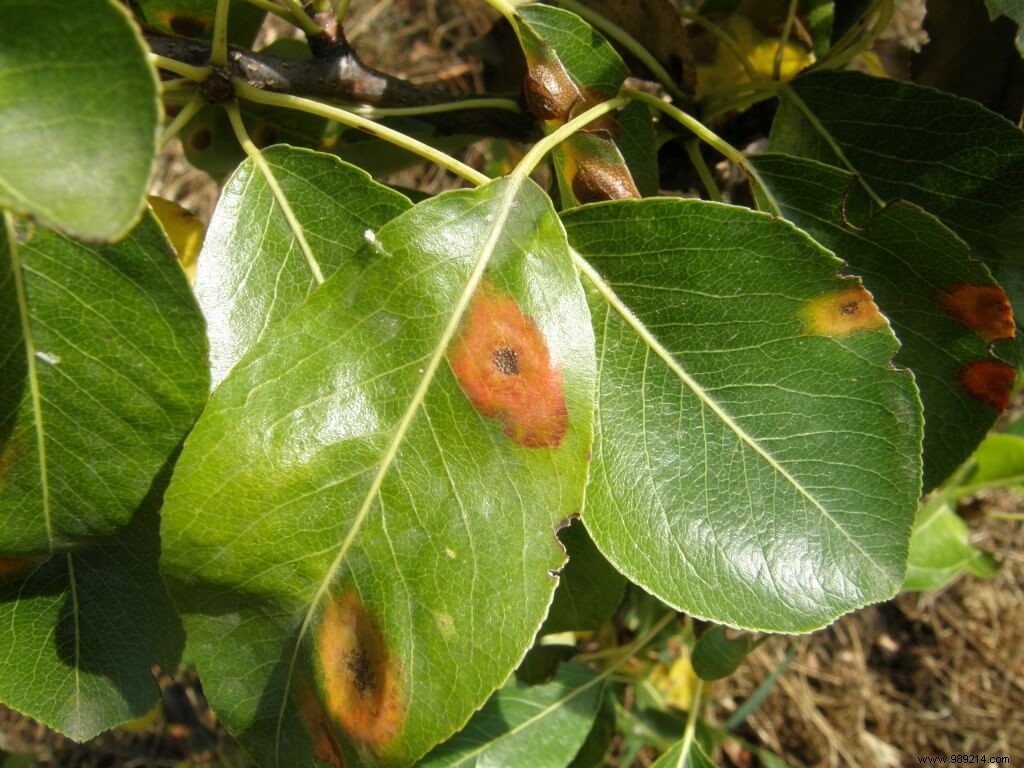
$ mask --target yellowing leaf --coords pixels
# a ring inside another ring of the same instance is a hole
[[[695,690],[700,681],[693,669],[688,653],[684,654],[670,664],[660,664],[653,669],[648,680],[663,696],[666,703],[681,710],[688,710],[691,704]]]
[[[190,285],[194,282],[197,257],[202,246],[205,233],[204,225],[194,214],[176,203],[157,196],[148,196],[147,201],[167,235],[187,276]]]
[[[746,16],[734,15],[721,25],[724,32],[735,40],[738,46],[745,54],[758,78],[769,79],[773,77],[775,60],[779,45],[779,39],[762,35]],[[737,85],[741,85],[751,80],[743,64],[730,47],[718,41],[712,63],[697,66],[697,97],[699,101]],[[815,61],[814,54],[799,43],[789,40],[784,47],[779,74],[780,81],[788,81]]]

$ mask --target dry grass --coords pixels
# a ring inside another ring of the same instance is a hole
[[[941,592],[900,595],[897,600],[847,616],[825,631],[796,641],[801,651],[761,710],[749,720],[749,734],[796,766],[893,766],[916,764],[917,755],[981,754],[1010,756],[1013,761],[1024,760],[1024,530],[1017,522],[978,518],[975,544],[995,552],[1004,566],[1000,574],[989,582],[965,577]],[[723,720],[780,661],[785,643],[776,640],[759,649],[735,676],[715,690]],[[1024,509],[1023,500],[1003,495],[985,505]]]

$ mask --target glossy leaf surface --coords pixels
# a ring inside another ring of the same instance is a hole
[[[143,41],[121,4],[107,0],[83,0],[69,4],[58,0],[0,0],[0,110],[3,114],[3,136],[0,142],[0,206],[37,217],[39,221],[86,239],[107,241],[121,238],[140,217],[156,151],[159,110],[155,72],[146,59]]]
[[[578,752],[589,734],[601,703],[603,680],[594,669],[575,663],[561,665],[558,673],[550,683],[533,687],[525,686],[513,679],[495,693],[458,734],[432,751],[417,765],[423,768],[462,768],[492,766],[508,768],[564,768]]]
[[[811,160],[781,155],[761,155],[750,158],[786,217],[849,264],[844,272],[861,277],[902,343],[895,364],[913,370],[924,408],[924,491],[934,488],[960,465],[992,426],[1013,382],[1013,367],[996,359],[989,349],[993,340],[1013,338],[1016,329],[1008,300],[985,265],[971,258],[966,245],[934,216],[907,202],[896,202],[875,213],[850,173]],[[989,379],[979,374],[990,370]]]
[[[408,765],[459,728],[516,667],[545,616],[556,581],[549,573],[565,561],[553,529],[581,507],[591,435],[595,354],[586,302],[550,201],[534,184],[507,179],[429,199],[389,222],[297,309],[270,328],[222,383],[185,445],[164,509],[164,573],[186,625],[207,694],[222,719],[240,736],[263,766],[287,765],[312,759],[370,765]]]
[[[253,160],[245,160],[226,183],[210,225],[197,268],[195,292],[208,327],[212,384],[218,385],[247,350],[279,319],[289,313],[365,244],[365,232],[374,232],[411,205],[402,195],[372,181],[366,173],[325,154],[278,145],[262,153],[279,195]]]
[[[155,662],[171,674],[176,669],[184,643],[183,629],[156,570],[159,551],[159,508],[168,473],[162,473],[128,525],[117,534],[76,552],[56,553],[48,559],[0,560],[0,620],[4,628],[4,642],[0,648],[0,701],[82,742],[127,720],[141,716],[155,706],[159,693],[150,668]]]
[[[968,527],[949,503],[940,502],[922,506],[916,520],[911,540],[907,573],[903,591],[919,591],[939,589],[954,581],[960,575],[968,572],[983,578],[990,577],[998,573],[998,567],[990,554],[970,544]]]
[[[791,83],[772,127],[771,150],[809,157],[853,172],[883,200],[904,199],[917,204],[938,217],[968,243],[974,257],[986,262],[1020,314],[1024,305],[1024,134],[1016,126],[972,101],[915,85],[848,72],[811,74]]]
[[[800,632],[820,627],[847,611],[891,596],[902,583],[908,539],[920,485],[921,406],[910,374],[890,366],[898,343],[862,287],[836,276],[838,263],[816,243],[786,223],[748,210],[697,201],[655,199],[590,206],[563,215],[572,246],[593,266],[584,269],[598,346],[599,376],[593,464],[583,519],[600,551],[625,575],[674,607],[701,618],[747,629]]]
[[[130,520],[156,474],[192,424],[206,399],[207,381],[202,323],[182,272],[158,223],[148,215],[125,240],[114,246],[90,247],[43,228],[26,227],[18,237],[0,236],[0,555],[40,555],[114,532]]]

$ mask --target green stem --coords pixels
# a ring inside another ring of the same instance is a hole
[[[210,72],[210,67],[198,67],[150,52],[148,55],[149,60],[158,68],[175,73],[181,77],[196,82],[203,82],[208,79]]]
[[[336,0],[334,11],[335,16],[339,23],[343,22],[349,11],[350,0]]]
[[[275,15],[289,21],[292,19],[291,14],[270,0],[244,0],[248,3],[264,11]]]
[[[1015,513],[992,511],[987,512],[987,517],[994,519],[1012,521],[1024,521],[1024,513]]]
[[[876,40],[885,30],[895,10],[894,0],[874,0],[871,6],[865,11],[857,25],[846,33],[840,41],[829,51],[816,68],[821,69],[837,69],[844,66],[861,53],[871,48]],[[865,33],[862,28],[868,24],[867,20],[876,14],[875,21]]]
[[[302,4],[299,0],[281,0],[291,13],[294,21],[305,33],[308,36],[319,37],[323,36],[324,32],[306,12]]]
[[[951,498],[957,500],[972,496],[983,491],[1019,485],[1024,485],[1024,475],[1016,475],[999,478],[991,481],[973,483],[960,486],[952,489]]]
[[[722,196],[715,182],[714,178],[703,157],[700,151],[699,142],[695,139],[685,142],[685,149],[708,195],[709,199],[716,202],[723,202]]]
[[[594,120],[628,104],[629,98],[620,96],[596,105],[563,125],[536,143],[526,154],[517,165],[512,174],[522,179],[528,176],[550,150]]]
[[[774,80],[779,80],[785,48],[788,43],[792,29],[798,4],[798,0],[790,0],[789,7],[773,64],[773,72],[772,76]]]
[[[197,91],[165,128],[161,134],[159,140],[159,146],[162,148],[202,109],[206,102],[202,95]]]
[[[515,24],[517,19],[516,4],[515,0],[510,1],[508,0],[485,0],[492,8],[506,18],[510,23]]]
[[[379,118],[409,116],[417,116],[472,109],[501,109],[516,112],[520,111],[519,102],[513,99],[503,98],[477,98],[445,103],[408,107],[383,108],[358,105],[348,108],[352,113],[361,115],[368,118]]]
[[[195,87],[195,81],[185,78],[179,78],[171,80],[162,80],[158,83],[161,94],[175,93],[191,89]]]
[[[684,768],[692,764],[690,760],[690,753],[693,747],[696,734],[696,725],[702,702],[702,698],[705,687],[705,683],[698,683],[690,705],[682,740],[682,747],[677,764],[678,768]]]
[[[687,95],[682,91],[668,72],[647,48],[627,32],[607,18],[577,0],[554,0],[558,5],[576,14],[627,50],[643,63],[651,72],[659,83],[676,99],[687,100]]]
[[[303,228],[297,219],[274,174],[259,149],[251,140],[244,125],[237,102],[232,102],[225,105],[225,110],[239,143],[264,178],[298,242],[300,249],[303,253],[313,277],[318,285],[324,282],[322,271],[305,237]]]
[[[261,90],[238,78],[232,80],[236,96],[252,102],[306,112],[364,131],[421,156],[476,185],[481,185],[491,180],[487,176],[441,151],[395,130],[379,124],[346,110],[306,98]]]
[[[622,90],[624,96],[641,101],[658,109],[684,126],[698,138],[711,146],[728,159],[743,170],[760,189],[772,213],[781,216],[781,209],[778,203],[755,169],[748,163],[741,151],[731,145],[690,115],[676,107],[652,95],[631,89],[626,88]]]
[[[758,73],[747,56],[736,40],[722,28],[697,13],[685,10],[680,12],[683,17],[703,28],[714,36],[730,50],[740,63],[751,81],[755,81],[759,79]]]
[[[212,65],[224,68],[228,63],[227,26],[230,0],[217,0],[210,60]]]

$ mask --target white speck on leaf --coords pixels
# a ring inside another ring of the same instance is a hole
[[[35,355],[38,360],[49,365],[56,365],[61,362],[61,358],[57,355],[41,351],[37,351]]]

